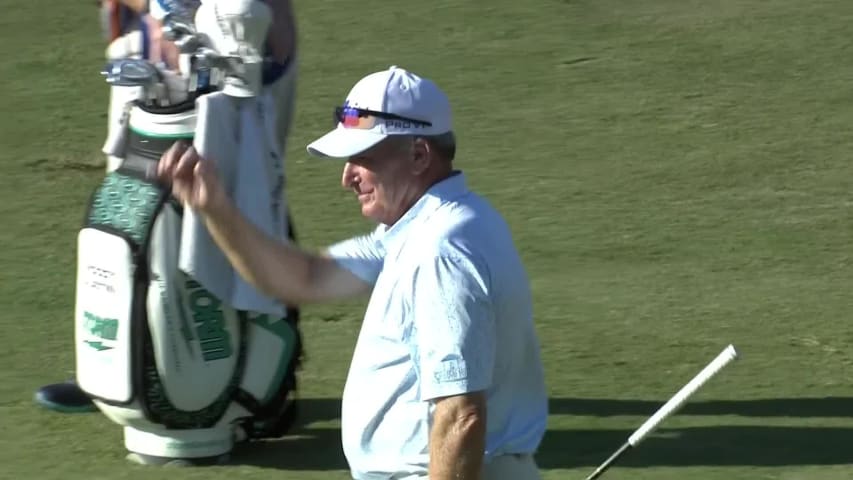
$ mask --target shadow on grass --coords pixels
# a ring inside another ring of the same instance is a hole
[[[312,423],[336,420],[340,418],[340,399],[318,398],[299,399],[299,414],[296,425],[288,436],[281,439],[256,442],[237,446],[232,453],[232,464],[241,465],[251,465],[260,467],[287,470],[347,470],[348,466],[341,447],[341,434],[339,428],[311,428]]]
[[[745,426],[739,425],[678,428],[661,428],[634,451],[629,452],[619,461],[618,466],[637,467],[670,466],[776,466],[853,464],[853,428],[839,427]],[[302,399],[301,404],[301,420],[291,435],[281,440],[258,442],[235,449],[232,463],[287,470],[347,470],[347,464],[341,449],[339,428],[312,428],[312,423],[339,419],[340,399]],[[604,430],[548,430],[536,458],[542,469],[586,467],[594,468],[627,439],[633,430],[608,429]],[[735,415],[755,417],[810,417],[853,416],[853,398],[808,398],[804,399],[781,399],[696,402],[685,407],[678,415]],[[652,401],[565,398],[551,400],[551,413],[587,416],[603,416],[626,415],[649,416],[663,403]]]
[[[304,470],[320,471],[341,470],[347,470],[348,466],[341,447],[340,428],[317,428],[297,431],[281,440],[262,441],[236,447],[233,452],[230,464],[235,465],[248,465],[265,468],[299,471]]]
[[[768,466],[842,465],[853,463],[853,449],[849,448],[853,435],[853,428],[829,427],[741,426],[708,426],[670,429],[662,428],[651,435],[635,450],[627,452],[619,461],[617,465],[633,467],[682,466]],[[558,431],[552,430],[547,432],[536,459],[543,469],[582,467],[594,468],[625,442],[634,430],[578,430]]]
[[[812,398],[766,399],[721,401],[720,400],[689,402],[680,410],[679,415],[733,415],[753,417],[853,417],[853,398],[845,397],[816,397]],[[550,413],[553,414],[602,417],[624,415],[651,416],[666,400],[657,401],[637,400],[561,398],[552,398],[549,405]]]

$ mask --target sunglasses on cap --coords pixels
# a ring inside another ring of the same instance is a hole
[[[340,122],[345,128],[366,129],[371,129],[376,125],[377,119],[396,120],[413,123],[425,126],[432,126],[431,122],[411,118],[384,112],[346,106],[348,107],[336,107],[334,111],[334,121],[336,125]]]

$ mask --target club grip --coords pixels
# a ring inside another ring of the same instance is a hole
[[[636,446],[653,430],[665,419],[678,409],[692,394],[729,363],[737,357],[737,353],[733,345],[729,345],[712,361],[689,382],[685,385],[671,398],[661,407],[629,437],[628,443],[632,446]]]

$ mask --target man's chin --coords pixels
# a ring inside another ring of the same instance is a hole
[[[361,212],[363,216],[367,219],[377,223],[382,223],[382,216],[373,206],[371,202],[361,204]]]

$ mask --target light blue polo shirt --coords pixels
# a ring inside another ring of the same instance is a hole
[[[507,226],[500,214],[486,201],[467,189],[463,173],[459,172],[434,186],[393,226],[380,225],[374,232],[333,245],[328,253],[350,271],[374,286],[352,360],[342,399],[342,445],[354,479],[362,480],[426,477],[429,460],[429,435],[433,398],[483,390],[487,391],[487,424],[486,461],[499,454],[534,454],[546,430],[547,398],[539,345],[534,329],[529,281]]]

